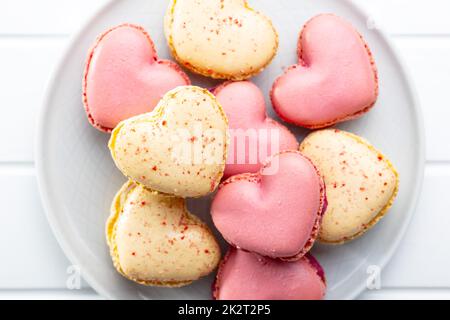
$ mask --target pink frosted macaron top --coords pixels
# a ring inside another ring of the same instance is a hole
[[[84,75],[83,88],[84,105],[90,121],[93,126],[103,131],[109,132],[121,121],[136,115],[152,111],[164,94],[168,91],[178,86],[190,84],[189,78],[175,63],[165,60],[159,60],[152,41],[148,33],[141,27],[128,24],[124,24],[111,29],[101,35],[89,53],[88,59]]]
[[[376,68],[370,50],[360,35],[351,24],[341,18],[331,14],[323,14],[315,17],[306,23],[301,33],[298,46],[299,64],[288,69],[286,73],[277,79],[274,84],[271,95],[274,108],[281,118],[291,123],[310,128],[320,128],[357,117],[368,111],[376,101],[378,93],[378,82]]]
[[[278,260],[274,260],[233,248],[228,253],[224,259],[219,269],[213,291],[214,298],[218,300],[318,300],[324,297],[326,289],[326,285],[323,270],[320,265],[312,256],[308,255],[297,261],[293,262],[285,262]]]
[[[297,151],[286,151],[272,157],[259,173],[233,176],[221,185],[213,201],[211,211],[213,221],[218,230],[229,243],[238,248],[273,258],[279,258],[285,260],[297,260],[310,250],[317,235],[325,203],[325,193],[323,181],[313,164]]]
[[[242,81],[240,82],[227,82],[217,88],[213,91],[228,117],[229,122],[231,143],[224,175],[225,178],[238,174],[245,173],[253,173],[258,171],[261,167],[261,163],[265,161],[267,157],[285,150],[298,150],[298,143],[295,137],[288,129],[271,118],[267,117],[264,97],[260,89],[254,84],[248,81]]]

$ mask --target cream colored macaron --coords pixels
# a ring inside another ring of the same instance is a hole
[[[206,1],[190,0],[172,0],[168,8],[165,19],[165,32],[168,43],[173,55],[180,64],[197,73],[214,78],[240,80],[248,78],[262,71],[272,60],[278,50],[278,35],[269,18],[249,7],[246,0],[210,0]]]
[[[132,180],[140,183],[153,190],[182,197],[199,197],[213,192],[218,185],[223,175],[227,155],[228,137],[228,121],[220,105],[212,94],[207,90],[193,86],[181,86],[167,93],[152,112],[134,117],[122,122],[113,130],[109,145],[113,159],[121,172]]]
[[[144,285],[176,287],[184,286],[212,272],[218,264],[220,257],[220,249],[214,237],[208,227],[196,217],[188,212],[183,199],[152,191],[129,180],[120,190],[112,203],[111,214],[106,226],[107,240],[114,265],[119,272],[128,279]]]
[[[328,207],[323,218],[319,238],[322,242],[338,244],[351,240],[363,234],[381,219],[392,205],[398,191],[398,174],[391,162],[368,142],[362,138],[351,133],[334,129],[328,129],[314,132],[307,136],[300,146],[300,150],[303,154],[311,159],[323,176],[325,181]]]

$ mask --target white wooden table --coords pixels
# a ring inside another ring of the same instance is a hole
[[[47,79],[69,38],[97,8],[107,0],[0,0],[0,98],[1,104],[0,147],[0,197],[2,205],[0,212],[0,298],[17,298],[96,299],[101,298],[85,284],[80,290],[68,290],[66,285],[69,263],[56,242],[48,225],[42,209],[37,187],[33,158],[33,145],[36,115],[41,102]],[[381,290],[365,291],[360,298],[367,299],[394,298],[450,299],[450,188],[450,97],[450,18],[450,0],[355,0],[371,14],[374,26],[382,26],[390,34],[410,69],[420,96],[426,125],[427,149],[427,162],[424,186],[417,212],[406,236],[395,256],[381,274]]]

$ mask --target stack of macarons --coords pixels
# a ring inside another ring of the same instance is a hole
[[[89,122],[97,129],[110,134],[109,149],[116,166],[128,180],[114,197],[106,227],[107,241],[114,266],[126,278],[142,285],[173,287],[185,286],[219,268],[212,292],[213,299],[322,299],[326,294],[325,271],[310,252],[316,241],[331,244],[342,244],[361,236],[381,219],[392,205],[398,191],[398,175],[392,163],[364,138],[329,126],[362,116],[375,105],[379,91],[377,69],[368,45],[350,23],[332,14],[322,14],[314,17],[305,24],[298,40],[298,63],[274,80],[270,95],[274,110],[283,121],[313,130],[300,144],[286,126],[267,116],[264,93],[248,79],[262,71],[276,55],[278,48],[278,34],[270,19],[241,0],[172,0],[165,15],[164,28],[168,46],[176,62],[159,59],[151,37],[141,26],[124,23],[101,34],[89,52],[83,79],[83,102]],[[211,215],[214,225],[230,246],[222,261],[218,243],[209,227],[186,208],[185,199],[212,195]],[[203,76],[226,81],[212,89],[193,86],[183,68]]]

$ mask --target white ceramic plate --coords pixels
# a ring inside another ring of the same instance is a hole
[[[211,297],[210,290],[213,275],[184,288],[172,289],[144,287],[126,280],[115,271],[111,262],[105,240],[104,227],[112,198],[125,179],[115,167],[107,148],[108,136],[92,128],[88,123],[81,102],[81,80],[87,51],[98,34],[110,27],[125,22],[143,25],[150,32],[161,58],[170,58],[163,34],[163,17],[168,1],[130,0],[116,0],[109,3],[97,13],[73,40],[61,61],[49,86],[46,98],[40,114],[36,147],[36,159],[38,176],[43,202],[52,228],[65,253],[72,262],[80,267],[87,282],[104,297],[132,299],[203,299]],[[348,299],[356,297],[364,288],[372,265],[383,267],[393,254],[407,227],[413,213],[422,182],[424,161],[424,134],[420,109],[410,82],[390,43],[380,31],[370,28],[368,17],[349,1],[339,0],[250,0],[250,4],[271,17],[280,35],[280,48],[275,60],[263,73],[253,79],[267,94],[275,78],[282,73],[282,68],[295,63],[298,32],[307,20],[318,13],[333,12],[351,21],[362,34],[371,47],[379,69],[380,83],[380,96],[375,108],[361,119],[344,124],[339,127],[365,137],[386,154],[398,168],[401,176],[401,184],[399,196],[388,216],[363,237],[348,244],[340,246],[316,245],[313,251],[325,269],[328,282],[327,299]],[[210,199],[188,201],[192,211],[210,223],[209,212]],[[210,87],[214,82],[194,75],[194,83]],[[307,132],[294,128],[300,140]]]

